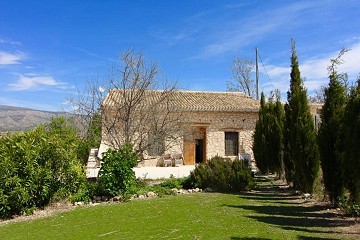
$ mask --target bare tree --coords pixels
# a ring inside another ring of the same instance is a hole
[[[343,55],[349,51],[351,50],[349,49],[342,48],[336,57],[332,59],[330,59],[330,64],[327,69],[329,74],[330,75],[334,75],[343,85],[345,87],[346,95],[350,95],[350,89],[348,77],[347,73],[338,73],[337,71],[337,67],[345,62],[344,61],[343,58],[342,60]],[[320,88],[314,91],[314,95],[309,97],[309,99],[308,99],[310,103],[324,103],[325,101],[325,91],[326,87],[323,85],[324,86],[320,86]]]
[[[84,140],[89,140],[92,147],[96,147],[96,145],[100,144],[101,136],[101,120],[100,107],[104,99],[106,86],[104,84],[99,82],[97,77],[93,76],[91,80],[88,80],[83,88],[76,87],[76,91],[67,97],[67,101],[71,107],[70,112],[76,116],[76,124],[80,130],[81,136]]]
[[[342,58],[344,54],[352,50],[350,49],[342,48],[335,59],[330,59],[331,64],[332,65],[328,66],[328,71],[330,75],[336,75],[333,77],[337,77],[342,83],[345,88],[346,94],[348,97],[350,94],[350,86],[347,73],[339,73],[337,72],[337,68],[338,66],[343,64],[344,62],[343,58]]]
[[[255,66],[255,64],[252,60],[245,58],[234,57],[233,64],[230,68],[230,70],[232,73],[233,77],[233,81],[227,81],[227,87],[228,91],[238,91],[242,92],[247,95],[253,97],[256,93],[256,89],[255,82],[251,75],[252,72]]]
[[[108,77],[100,83],[96,77],[87,83],[83,90],[79,90],[72,96],[68,98],[74,113],[81,117],[81,123],[83,127],[84,138],[100,136],[102,143],[115,149],[126,143],[130,143],[134,145],[135,150],[140,153],[146,152],[149,155],[160,155],[165,151],[170,148],[189,131],[182,114],[177,107],[179,100],[176,96],[176,83],[169,81],[166,77],[162,77],[156,63],[152,62],[146,62],[142,53],[135,53],[134,50],[129,50],[122,53],[120,57],[120,61],[111,65]],[[100,128],[102,132],[98,135]]]
[[[102,133],[103,139],[107,144],[116,149],[125,143],[132,143],[138,152],[142,153],[146,150],[149,155],[159,155],[174,143],[178,138],[182,137],[181,114],[176,108],[174,102],[174,94],[176,90],[176,84],[171,82],[166,78],[161,78],[157,64],[152,62],[146,63],[141,52],[137,54],[132,50],[124,52],[121,56],[121,64],[112,65],[109,80],[110,89],[102,105]]]
[[[309,104],[310,103],[324,103],[325,95],[325,86],[323,85],[319,87],[320,88],[315,90],[313,95],[308,97]]]

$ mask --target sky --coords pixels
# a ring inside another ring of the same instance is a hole
[[[70,109],[67,99],[85,86],[86,82],[96,78],[100,81],[107,81],[111,66],[118,63],[121,53],[130,49],[143,54],[147,62],[157,62],[162,76],[177,82],[179,89],[201,91],[227,91],[227,81],[232,81],[232,74],[230,70],[234,57],[247,58],[255,61],[255,48],[259,49],[260,57],[259,66],[260,74],[259,90],[269,94],[270,90],[279,89],[285,102],[290,80],[290,38],[295,39],[301,74],[305,81],[305,85],[310,95],[321,86],[328,85],[327,66],[342,48],[352,49],[343,56],[344,63],[338,68],[339,72],[347,72],[350,81],[355,81],[360,72],[360,0],[319,0],[315,1],[275,0],[211,1],[199,0],[195,1],[145,0],[132,1],[98,0],[66,0],[58,1],[22,0],[12,1],[0,0],[0,105],[10,105],[50,111],[60,111]]]

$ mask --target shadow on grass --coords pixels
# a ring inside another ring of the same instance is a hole
[[[255,200],[258,202],[265,203],[264,205],[225,205],[226,207],[237,208],[247,210],[258,214],[252,214],[246,217],[265,223],[278,226],[285,230],[303,232],[315,234],[317,233],[330,234],[342,233],[334,230],[333,227],[345,227],[353,225],[353,221],[348,219],[338,218],[336,213],[326,211],[322,211],[329,207],[318,204],[307,206],[303,206],[293,200],[299,199],[299,196],[292,194],[291,189],[284,189],[277,186],[269,185],[267,186],[262,186],[255,191],[251,192],[245,192],[240,195],[240,198]],[[302,239],[306,240],[311,239],[333,239],[331,238],[325,238],[302,236],[298,236],[298,239]],[[233,239],[264,239],[262,238],[238,238],[234,237]],[[317,229],[313,228],[321,228],[321,230]]]
[[[298,236],[297,239],[302,240],[335,240],[337,239],[329,238],[324,238],[314,237],[302,236]],[[239,237],[232,237],[229,239],[234,240],[272,240],[269,238],[264,238],[248,237],[243,238]]]
[[[268,238],[263,238],[249,237],[243,237],[245,238],[237,237],[232,237],[229,239],[234,240],[272,240]]]
[[[302,236],[298,236],[297,239],[302,240],[338,240],[334,238],[326,238],[316,237]]]

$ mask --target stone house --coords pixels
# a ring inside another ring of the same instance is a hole
[[[174,91],[167,97],[171,100],[166,103],[166,108],[174,110],[170,114],[182,114],[177,120],[182,126],[186,126],[186,131],[183,129],[177,133],[178,137],[173,144],[169,145],[166,144],[167,139],[162,139],[161,147],[156,151],[145,150],[141,160],[138,165],[141,167],[160,166],[164,154],[171,155],[181,155],[183,160],[183,165],[194,165],[197,163],[205,162],[209,159],[215,156],[229,157],[233,159],[242,153],[249,154],[253,160],[252,144],[253,140],[252,138],[258,116],[260,102],[239,92],[212,92],[190,91]],[[105,126],[105,121],[114,115],[114,110],[121,101],[119,91],[124,91],[111,89],[107,95],[102,105],[103,128],[102,133],[102,142],[99,151],[100,156],[107,147],[111,147],[109,143],[109,132]],[[164,93],[159,90],[146,90],[145,102],[149,103],[160,94]],[[146,121],[144,123],[138,126],[146,125]],[[163,109],[165,105],[158,108]]]

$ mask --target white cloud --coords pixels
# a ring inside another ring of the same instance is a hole
[[[9,41],[4,39],[0,39],[0,44],[4,44],[17,45],[21,45],[21,43],[19,42],[13,41]]]
[[[302,60],[300,55],[299,58],[299,64],[301,75],[305,80],[304,84],[309,92],[320,88],[320,86],[327,85],[329,80],[328,77],[328,71],[327,69],[330,64],[330,59],[336,58],[339,52],[335,52],[327,54],[320,58],[308,59]],[[265,93],[275,89],[279,89],[282,93],[286,93],[289,88],[290,76],[291,67],[290,69],[290,61],[288,66],[270,65],[266,65],[266,69],[269,76],[271,80],[261,85],[262,89]],[[349,80],[353,80],[357,77],[360,72],[360,41],[349,48],[352,50],[348,52],[342,57],[344,63],[338,67],[338,72],[343,72],[348,74]]]
[[[32,75],[26,75],[28,76],[23,75],[19,75],[19,80],[15,83],[9,84],[10,88],[15,91],[39,89],[39,88],[47,86],[59,86],[61,87],[65,85],[65,83],[57,81],[52,77],[50,76],[36,76]]]
[[[4,65],[19,64],[21,60],[23,60],[25,58],[25,54],[21,52],[12,53],[1,51],[0,52],[0,65]]]
[[[224,23],[221,31],[215,31],[215,36],[221,36],[204,47],[204,50],[200,57],[205,57],[214,56],[228,52],[230,52],[253,43],[258,39],[262,38],[266,35],[279,29],[293,26],[299,23],[305,22],[303,18],[299,21],[298,15],[309,9],[313,9],[317,2],[298,2],[274,10],[262,11],[260,18],[258,14],[251,16],[244,20]]]
[[[355,43],[350,49],[352,49],[343,56],[344,64],[339,67],[339,71],[346,72],[350,75],[356,75],[360,73],[360,38],[359,41],[356,45]]]

